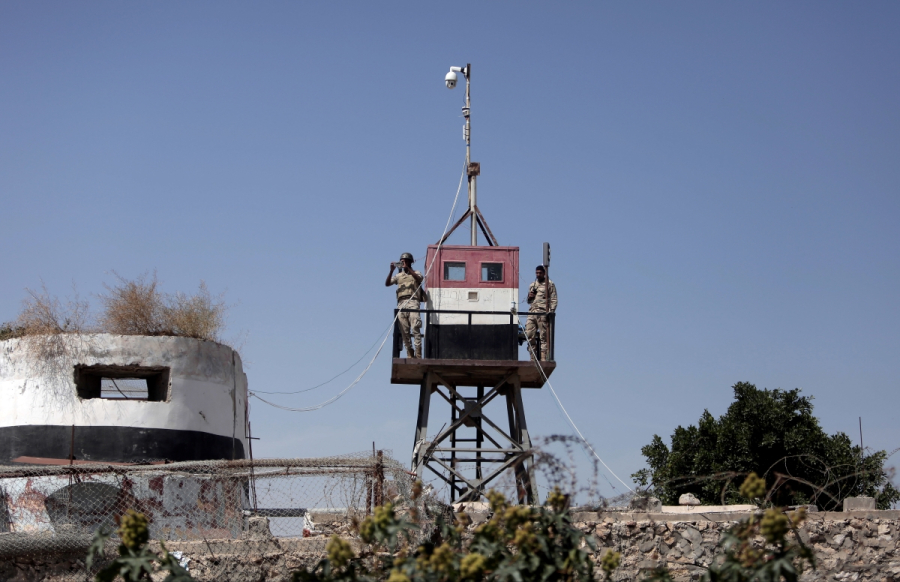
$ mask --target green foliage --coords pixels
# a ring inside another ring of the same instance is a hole
[[[815,567],[815,558],[811,549],[802,542],[795,532],[806,518],[805,508],[801,508],[789,515],[777,508],[770,508],[762,514],[758,513],[739,523],[725,533],[720,541],[720,546],[725,552],[720,563],[712,565],[704,577],[708,582],[747,582],[751,581],[796,582],[806,567]],[[750,500],[762,497],[764,490],[760,494],[759,487],[762,480],[752,473],[744,482],[740,489]],[[766,543],[760,544],[754,540],[761,536]]]
[[[117,532],[122,542],[118,549],[119,555],[97,573],[95,578],[96,582],[111,582],[119,577],[128,582],[154,579],[166,582],[194,582],[187,570],[181,566],[176,558],[169,553],[161,541],[162,554],[156,554],[148,548],[149,534],[149,522],[143,514],[128,510],[119,520],[120,527]],[[96,534],[88,553],[86,565],[89,570],[99,561],[103,560],[105,547],[111,533],[101,531]],[[167,574],[163,579],[159,574]]]
[[[411,519],[398,515],[392,504],[386,504],[357,526],[364,545],[358,554],[350,542],[335,535],[326,544],[326,557],[313,568],[292,573],[293,582],[511,582],[536,581],[558,582],[594,582],[594,565],[589,552],[598,551],[593,536],[587,536],[572,525],[568,513],[568,497],[555,488],[542,507],[510,505],[502,493],[488,492],[492,516],[470,532],[467,515],[459,514],[454,525],[442,521],[438,538],[416,543],[418,512],[412,507],[408,513]],[[739,523],[724,534],[720,544],[723,552],[702,578],[707,582],[796,582],[806,567],[815,567],[813,554],[795,532],[807,516],[803,508],[788,515],[773,507]],[[159,555],[149,550],[149,522],[144,515],[130,510],[119,519],[120,555],[96,575],[97,582],[111,582],[119,577],[128,582],[153,579],[168,582],[193,582],[191,576],[163,546]],[[601,554],[600,563],[603,579],[611,580],[621,561],[621,554],[610,549]],[[89,570],[102,555],[110,534],[98,533],[88,553],[87,564]],[[765,496],[761,478],[751,474],[739,489],[750,499]],[[671,582],[671,575],[664,567],[645,575],[643,582]],[[414,486],[414,497],[418,497],[422,487]]]
[[[733,386],[735,400],[718,420],[705,410],[697,424],[674,429],[669,447],[657,434],[642,451],[650,467],[654,494],[666,504],[675,504],[682,493],[692,493],[706,504],[733,503],[741,499],[734,480],[752,472],[762,476],[768,495],[763,501],[776,505],[815,504],[824,509],[837,509],[846,496],[874,496],[879,508],[886,509],[894,502],[900,500],[900,492],[891,484],[884,466],[887,456],[885,450],[866,455],[844,433],[826,434],[812,413],[812,397],[800,396],[800,390],[761,390],[748,383],[741,382]],[[647,483],[646,469],[631,475],[637,481]]]
[[[502,494],[492,491],[488,495],[493,516],[467,534],[467,518],[461,513],[454,524],[440,523],[440,537],[416,544],[414,533],[417,529],[415,522],[398,516],[389,503],[359,525],[360,538],[366,545],[359,555],[354,554],[348,544],[332,538],[327,549],[329,556],[312,569],[296,572],[293,578],[296,582],[340,582],[382,580],[390,582],[444,582],[485,581],[520,582],[524,580],[592,582],[593,564],[587,549],[596,550],[594,539],[583,534],[571,524],[566,507],[569,499],[557,490],[551,493],[544,507],[510,505]]]

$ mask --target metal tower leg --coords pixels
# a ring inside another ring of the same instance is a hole
[[[423,477],[426,454],[426,449],[427,429],[433,380],[431,372],[428,372],[425,377],[420,387],[417,422],[416,429],[413,453],[413,465],[411,469],[416,473],[417,479],[421,481]]]
[[[514,471],[519,503],[534,504],[537,498],[532,446],[526,423],[521,393],[521,380],[517,372],[509,372],[488,391],[485,386],[477,386],[477,397],[465,398],[456,386],[434,371],[429,371],[420,387],[419,407],[412,467],[418,478],[422,478],[426,468],[450,486],[450,498],[455,501],[475,501],[482,495],[492,481],[508,470]],[[431,396],[436,393],[451,406],[451,422],[434,437],[433,442],[427,442],[427,427]],[[485,407],[498,396],[506,396],[509,425],[509,435],[485,413]],[[464,425],[476,430],[475,438],[459,438],[457,433]],[[462,467],[473,462],[475,475],[471,477]]]
[[[529,452],[533,450],[524,413],[524,407],[521,394],[521,385],[517,376],[507,392],[507,402],[508,414],[511,408],[513,413],[510,417],[510,429],[511,433],[523,450]],[[515,468],[517,489],[520,503],[535,504],[537,495],[533,456],[529,455],[522,458]]]

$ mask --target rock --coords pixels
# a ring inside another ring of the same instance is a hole
[[[244,533],[245,539],[252,539],[256,540],[267,539],[272,539],[273,537],[270,530],[268,517],[260,517],[256,516],[247,518],[247,528]]]
[[[658,498],[652,497],[634,497],[630,502],[630,507],[633,511],[638,512],[659,513],[662,509],[662,503]]]
[[[692,527],[686,526],[682,534],[693,546],[699,546],[702,542],[702,538],[698,530]]]
[[[693,494],[689,493],[684,493],[679,498],[679,505],[686,506],[697,506],[701,504],[700,500],[696,498]]]
[[[873,497],[849,497],[844,499],[843,504],[843,511],[859,511],[874,510],[876,509],[875,500]]]

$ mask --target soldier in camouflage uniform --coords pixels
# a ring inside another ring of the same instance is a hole
[[[546,279],[546,272],[544,266],[540,265],[536,268],[536,281],[530,284],[527,301],[531,306],[529,312],[548,312],[547,297],[547,290],[549,286],[549,312],[555,313],[558,301],[556,288],[554,283]],[[548,315],[528,315],[525,332],[526,337],[532,347],[532,359],[537,351],[536,331],[540,329],[540,360],[546,360],[549,355],[549,346]]]
[[[423,282],[423,275],[418,271],[411,270],[411,266],[414,260],[410,253],[403,253],[398,264],[392,262],[390,271],[385,283],[386,286],[398,285],[397,294],[398,309],[420,309],[419,296],[417,292]],[[407,358],[422,358],[421,321],[419,312],[400,312],[398,318],[401,328],[401,333],[406,351]],[[399,272],[395,276],[394,271],[399,265]],[[410,336],[411,329],[413,337]]]

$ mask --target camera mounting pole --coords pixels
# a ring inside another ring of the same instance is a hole
[[[471,64],[467,64],[466,67],[451,67],[449,72],[445,77],[445,83],[448,89],[452,89],[457,85],[458,73],[464,74],[466,81],[466,87],[465,104],[461,110],[465,119],[464,134],[464,139],[466,143],[466,171],[468,178],[468,209],[459,220],[444,236],[441,243],[459,226],[467,219],[470,219],[471,246],[478,246],[478,229],[480,228],[489,246],[498,246],[498,243],[477,206],[477,177],[480,173],[480,163],[471,161],[471,91],[470,87],[471,75]]]
[[[471,64],[467,64],[465,68],[462,72],[465,76],[466,80],[466,101],[462,111],[466,122],[464,130],[464,138],[466,142],[466,165],[468,181],[468,196],[470,217],[471,243],[472,246],[477,246],[477,232],[478,228],[476,206],[477,194],[476,179],[480,171],[480,164],[473,164],[471,161],[470,149],[471,151],[471,129],[470,114],[471,110],[470,91],[470,78]]]

